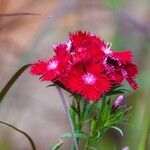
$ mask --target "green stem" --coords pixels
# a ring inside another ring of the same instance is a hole
[[[56,87],[61,99],[64,109],[64,110],[66,114],[66,116],[68,120],[71,130],[73,136],[73,140],[75,145],[76,150],[80,150],[78,148],[78,145],[76,137],[74,132],[75,130],[74,131],[74,126],[71,119],[69,112],[69,108],[68,107],[64,96],[62,91],[60,87],[56,84]]]
[[[82,124],[81,120],[82,122],[81,117],[81,113],[80,102],[80,98],[76,100],[78,113],[77,112],[78,118],[78,123],[77,121],[78,127],[78,129],[76,130],[81,130],[82,128]]]
[[[34,143],[31,137],[25,132],[17,128],[12,125],[9,124],[2,121],[0,121],[0,123],[7,126],[12,128],[13,129],[17,131],[23,135],[27,138],[32,148],[32,150],[36,150],[35,144]]]
[[[29,64],[22,66],[12,77],[4,87],[0,93],[0,102],[1,102],[11,87],[22,73],[31,65]]]
[[[150,115],[150,110],[149,105],[150,107],[150,103],[149,101],[147,105],[146,103],[146,107],[144,115],[143,121],[142,125],[143,124],[140,137],[139,141],[138,150],[146,150],[147,148],[148,138],[150,131],[149,133],[150,127],[150,118],[149,113]]]
[[[88,150],[89,148],[89,143],[90,145],[89,140],[90,139],[88,139],[85,144],[84,149],[84,150]]]
[[[81,130],[82,128],[81,117],[81,113],[80,100],[82,98],[78,97],[77,98],[75,97],[74,96],[74,101],[72,102],[76,102],[74,104],[77,110],[77,115],[75,117],[76,120],[74,126],[75,126],[75,130]],[[76,137],[77,144],[79,144],[79,140],[81,139],[77,138]],[[71,149],[75,150],[75,144],[74,143],[72,147],[74,147]],[[73,120],[72,119],[72,121],[73,121]]]
[[[88,150],[90,145],[90,139],[93,135],[95,123],[95,119],[94,121],[92,120],[90,124],[91,128],[90,126],[90,136],[87,140],[85,144],[84,150]]]

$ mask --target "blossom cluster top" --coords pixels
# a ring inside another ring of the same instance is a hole
[[[137,83],[135,82],[135,78],[138,72],[137,67],[132,61],[133,55],[130,50],[126,50],[117,52],[118,51],[113,51],[111,47],[111,43],[106,42],[95,35],[87,32],[77,31],[68,35],[68,42],[55,45],[53,45],[53,49],[55,53],[53,57],[46,61],[41,60],[31,65],[31,74],[40,76],[40,81],[52,81],[52,82],[60,85],[64,88],[72,93],[79,94],[87,100],[90,101],[95,101],[100,99],[105,93],[110,91],[113,86],[117,85],[121,85],[124,80],[127,80],[133,89],[137,89],[138,87]]]

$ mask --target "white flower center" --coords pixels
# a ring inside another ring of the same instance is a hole
[[[93,74],[89,73],[87,73],[83,75],[82,78],[86,85],[87,84],[91,85],[94,84],[96,82],[96,78]]]
[[[57,60],[53,60],[49,62],[48,67],[49,70],[54,69],[56,69],[58,65],[58,61]]]
[[[106,47],[101,50],[103,50],[105,54],[111,54],[112,53],[111,49],[112,43],[108,42],[106,43]]]

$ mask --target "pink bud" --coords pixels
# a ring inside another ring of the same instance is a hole
[[[123,150],[129,150],[129,147],[127,146],[123,148],[121,149]]]
[[[120,95],[114,102],[114,104],[113,104],[115,108],[116,108],[122,105],[124,101],[124,99],[123,95]]]

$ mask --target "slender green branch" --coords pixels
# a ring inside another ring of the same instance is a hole
[[[36,150],[36,147],[31,137],[25,132],[15,127],[14,126],[2,121],[0,121],[0,123],[9,127],[15,130],[25,136],[29,142],[32,148],[32,150]]]
[[[3,99],[11,87],[22,73],[31,65],[29,64],[22,66],[12,77],[4,87],[0,93],[0,101],[1,103]]]
[[[150,133],[149,131],[150,129],[150,115],[149,117],[150,111],[150,107],[149,109],[150,102],[146,102],[148,103],[146,106],[146,107],[145,111],[142,126],[143,124],[140,137],[139,141],[138,150],[146,150],[148,145],[147,145],[149,133]]]
[[[74,133],[74,127],[69,113],[69,109],[66,102],[65,98],[61,89],[60,86],[56,85],[57,90],[60,96],[64,109],[65,112],[69,123],[70,125],[71,131],[73,136],[73,140],[75,145],[76,150],[80,150],[78,148],[77,140],[76,137]]]

